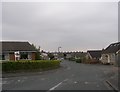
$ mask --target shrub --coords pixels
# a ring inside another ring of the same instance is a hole
[[[67,59],[70,61],[75,61],[75,58],[73,57]]]
[[[76,59],[76,61],[75,59],[76,63],[81,63],[83,61],[80,59]]]
[[[49,53],[48,56],[50,59],[50,60],[54,60],[55,57],[54,56],[52,53]]]
[[[22,61],[13,61],[3,62],[2,65],[2,70],[3,72],[7,72],[12,71],[13,72],[19,70],[29,70],[42,69],[42,70],[47,69],[56,68],[60,66],[60,61],[56,60],[41,60],[29,61],[23,60],[25,61],[20,60]]]

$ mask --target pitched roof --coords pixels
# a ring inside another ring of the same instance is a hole
[[[0,42],[0,48],[2,45],[2,49],[3,53],[5,51],[36,51],[34,47],[28,42],[11,42],[7,41],[4,41]]]
[[[101,56],[101,54],[102,50],[91,50],[87,51],[91,56],[93,58],[100,58]]]
[[[105,54],[106,53],[116,53],[119,49],[120,51],[120,42],[116,42],[118,43],[113,43],[111,44],[104,50],[101,52]]]

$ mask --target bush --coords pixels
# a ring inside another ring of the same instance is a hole
[[[75,59],[76,63],[81,63],[83,61],[80,59],[76,59],[76,61]]]
[[[5,72],[12,72],[20,70],[32,70],[39,69],[43,70],[47,69],[56,68],[60,66],[60,61],[56,60],[39,60],[31,61],[27,60],[29,61],[23,60],[25,61],[20,60],[22,61],[13,61],[3,62],[2,65],[2,71]]]
[[[50,60],[54,60],[54,55],[51,53],[49,53],[48,56],[50,59]]]
[[[73,57],[67,59],[70,61],[75,61],[75,58]]]

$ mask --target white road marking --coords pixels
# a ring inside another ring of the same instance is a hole
[[[68,67],[67,70],[70,70],[71,68],[72,67]]]
[[[19,82],[22,80],[17,80]]]
[[[8,84],[8,82],[7,81],[4,81],[0,82],[0,84]]]
[[[84,82],[84,84],[88,84],[88,82]]]
[[[75,82],[75,84],[79,82],[75,81],[74,84]]]
[[[23,79],[26,79],[24,80],[29,79],[27,77],[23,77]]]
[[[72,78],[73,77],[76,75],[72,74]]]
[[[9,78],[1,78],[0,79],[0,80],[4,80],[5,79],[5,80]]]
[[[97,87],[100,87],[98,84]]]
[[[41,78],[41,80],[45,80],[45,78]]]
[[[64,80],[53,87],[48,90],[51,91],[58,87],[59,86],[64,82],[68,80],[69,79],[66,79]]]
[[[63,82],[68,81],[68,79],[64,79],[66,80],[63,80]]]
[[[38,72],[41,74],[43,72]]]
[[[58,87],[58,86],[62,84],[62,82],[60,82],[60,83],[53,87],[48,90],[53,90]]]

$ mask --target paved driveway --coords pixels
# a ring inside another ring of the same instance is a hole
[[[109,86],[105,83],[105,81],[108,77],[112,75],[113,67],[113,66],[104,65],[94,64],[95,65],[89,64],[82,64],[70,61],[65,61],[61,62],[61,68],[53,70],[49,70],[49,71],[33,73],[25,74],[21,76],[16,74],[14,77],[3,78],[3,90],[46,90],[50,91],[55,90],[111,90]]]

